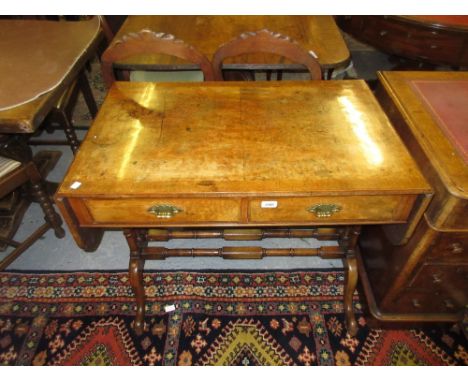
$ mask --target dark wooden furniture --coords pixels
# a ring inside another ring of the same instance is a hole
[[[468,72],[382,72],[377,74],[380,81],[377,96],[396,129],[435,191],[435,195],[414,233],[405,245],[395,246],[388,242],[388,232],[381,227],[365,229],[361,238],[361,249],[360,270],[372,312],[378,319],[388,321],[458,321],[463,319],[463,312],[468,302],[468,166],[468,110]]]
[[[76,133],[76,128],[72,120],[73,112],[79,95],[81,92],[92,118],[95,118],[98,108],[85,73],[84,67],[78,74],[72,83],[63,93],[57,102],[53,106],[42,124],[41,129],[51,133],[58,128],[63,130],[67,140],[49,139],[40,138],[42,139],[33,138],[28,140],[28,145],[69,145],[74,155],[79,148],[80,142]],[[41,131],[36,132],[41,134]]]
[[[16,248],[0,261],[0,271],[2,271],[51,228],[54,230],[56,237],[60,238],[64,237],[65,233],[62,227],[62,221],[60,217],[53,208],[52,201],[45,190],[41,175],[32,161],[25,164],[4,157],[0,157],[0,198],[3,197],[19,187],[25,185],[29,185],[33,195],[38,201],[44,213],[46,222],[37,229],[21,243],[13,240],[7,237],[0,237],[0,241]]]
[[[148,30],[143,30],[138,33],[135,33],[123,36],[122,39],[114,40],[106,50],[102,56],[102,69],[104,81],[109,88],[115,80],[114,63],[118,61],[135,57],[144,54],[162,54],[179,58],[196,65],[203,72],[205,81],[209,81],[214,79],[213,69],[210,61],[193,47],[186,44],[174,36],[163,33],[158,33]]]
[[[62,22],[38,20],[0,20],[0,31],[2,38],[0,46],[7,54],[2,55],[0,62],[0,74],[2,82],[2,95],[0,99],[0,134],[25,133],[34,133],[53,108],[64,95],[65,91],[76,78],[80,78],[81,83],[85,80],[79,75],[85,64],[95,53],[95,49],[100,39],[99,19],[95,18],[90,20],[75,22]],[[45,54],[50,61],[44,60]]]
[[[129,16],[124,23],[114,39],[118,40],[130,33],[135,33],[145,29],[170,34],[176,36],[195,48],[207,57],[211,59],[220,45],[232,40],[243,33],[268,29],[287,36],[296,41],[307,51],[313,51],[317,57],[326,78],[331,78],[332,70],[343,69],[349,64],[350,54],[332,16],[157,16],[150,16]],[[223,70],[304,70],[303,66],[270,54],[253,54],[246,57],[231,58],[223,63]],[[162,55],[142,55],[116,63],[116,67],[123,70],[193,70],[198,68],[194,65],[179,59]]]
[[[103,228],[123,228],[130,248],[130,280],[137,299],[136,331],[143,331],[145,300],[142,280],[144,261],[152,259],[162,260],[169,256],[222,256],[227,259],[317,255],[327,258],[343,258],[348,266],[344,302],[349,333],[354,334],[357,329],[352,306],[352,297],[357,281],[355,246],[362,223],[406,223],[415,211],[425,207],[426,196],[430,189],[365,83],[361,81],[308,81],[299,83],[211,82],[188,84],[115,82],[56,195],[56,201],[78,245],[87,250],[96,248]],[[282,248],[240,247],[177,249],[149,246],[150,240],[164,241],[174,237],[222,237],[233,240],[256,240],[265,237],[313,237],[338,240],[338,246],[315,248]]]
[[[80,22],[62,22],[39,20],[0,20],[0,49],[3,53],[0,58],[0,79],[2,90],[0,94],[0,155],[26,163],[33,160],[32,152],[28,144],[32,135],[52,120],[58,121],[65,129],[67,140],[75,152],[79,143],[70,119],[69,101],[75,97],[78,89],[83,89],[86,85],[82,71],[86,63],[95,53],[95,49],[100,39],[99,24],[97,19]],[[29,198],[15,197],[19,194],[16,190],[14,195],[7,196],[0,201],[0,235],[6,238],[13,237],[29,204]],[[35,157],[35,162],[43,177],[56,164],[57,153],[47,152]]]
[[[337,23],[341,29],[358,39],[369,44],[386,53],[425,63],[436,65],[448,65],[456,67],[468,66],[468,16],[337,16]]]
[[[294,63],[303,65],[309,72],[313,80],[322,79],[322,73],[320,65],[314,55],[316,53],[305,51],[299,44],[288,37],[275,32],[264,29],[256,32],[244,33],[235,39],[224,44],[219,47],[214,54],[213,59],[213,68],[215,72],[215,78],[219,81],[223,81],[223,63],[227,58],[258,53],[268,53],[277,55],[285,58]]]

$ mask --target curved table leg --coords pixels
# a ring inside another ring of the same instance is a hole
[[[143,259],[136,257],[130,257],[129,271],[130,283],[132,287],[134,293],[136,297],[136,304],[137,306],[135,319],[134,324],[134,329],[137,335],[141,335],[144,329],[145,309],[145,293],[143,283],[143,270],[145,261]]]
[[[357,322],[355,318],[353,306],[353,295],[356,289],[358,278],[358,272],[356,254],[358,238],[361,230],[361,226],[347,226],[344,230],[340,239],[339,240],[340,245],[344,251],[345,255],[344,261],[346,266],[345,276],[344,297],[344,307],[346,324],[347,330],[350,336],[356,335],[358,330]]]
[[[134,329],[137,335],[141,335],[144,330],[145,308],[145,294],[143,282],[143,270],[145,261],[142,257],[142,239],[140,230],[134,229],[125,229],[124,234],[130,249],[129,274],[130,283],[136,298],[136,314],[134,324]]]
[[[356,336],[358,329],[353,307],[353,295],[357,285],[358,277],[357,260],[354,251],[350,251],[346,257],[346,262],[347,268],[345,274],[344,301],[344,305],[346,324],[348,332],[350,336]]]

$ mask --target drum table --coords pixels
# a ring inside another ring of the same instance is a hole
[[[264,256],[316,256],[344,259],[347,266],[344,299],[347,326],[350,334],[355,334],[357,329],[351,300],[357,283],[356,244],[362,224],[392,224],[402,227],[400,235],[408,235],[414,227],[411,221],[419,219],[431,196],[431,190],[364,81],[348,81],[185,83],[157,83],[115,82],[56,195],[56,201],[78,245],[91,252],[99,245],[103,228],[123,229],[130,248],[130,280],[137,302],[135,329],[140,334],[144,327],[145,299],[142,274],[145,261],[173,256],[221,256],[227,259],[258,259]],[[153,245],[152,241],[164,241],[174,238],[216,238],[228,240],[257,240],[269,237],[308,237],[337,241],[337,245],[317,248],[290,248],[276,249],[251,246],[230,246],[219,248],[174,249]]]

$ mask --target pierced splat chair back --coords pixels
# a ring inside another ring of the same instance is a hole
[[[255,32],[246,32],[242,34],[237,38],[220,46],[215,53],[212,60],[215,79],[221,81],[223,80],[222,66],[225,59],[231,57],[248,54],[261,53],[268,53],[282,56],[295,63],[304,65],[310,73],[312,80],[318,80],[322,79],[322,73],[320,65],[317,60],[314,52],[303,49],[297,42],[286,36],[265,29]]]
[[[118,61],[121,61],[133,56],[148,54],[164,54],[177,57],[184,60],[198,65],[203,73],[205,82],[215,79],[210,61],[201,53],[192,46],[187,44],[181,40],[177,39],[172,34],[158,33],[148,30],[142,30],[142,31],[125,35],[121,39],[116,41],[110,46],[106,50],[102,56],[102,67],[103,77],[107,87],[110,87],[115,80],[115,76],[113,64]]]

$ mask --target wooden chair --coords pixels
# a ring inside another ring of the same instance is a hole
[[[245,32],[235,39],[220,46],[215,53],[212,60],[215,80],[221,81],[224,80],[222,68],[223,61],[227,58],[242,55],[260,53],[267,53],[282,56],[295,63],[300,64],[305,66],[309,72],[312,80],[318,80],[322,79],[322,71],[315,54],[311,51],[306,51],[295,41],[286,36],[265,29],[255,32]]]
[[[0,237],[0,241],[16,248],[0,262],[0,271],[2,271],[27,249],[37,240],[41,237],[51,228],[53,229],[57,238],[64,238],[65,232],[62,227],[62,221],[59,215],[55,211],[50,198],[46,192],[43,185],[43,180],[35,164],[31,161],[24,164],[14,160],[3,157],[0,157],[0,198],[4,196],[23,185],[29,184],[34,198],[38,201],[44,213],[46,222],[38,228],[28,237],[22,243],[9,239]]]
[[[158,33],[148,30],[143,30],[137,33],[132,33],[124,36],[120,39],[111,44],[101,57],[103,77],[105,82],[108,87],[116,80],[114,70],[114,62],[125,60],[130,57],[145,54],[164,54],[177,57],[195,64],[199,66],[205,81],[210,81],[214,80],[214,76],[212,66],[210,62],[203,54],[199,52],[193,47],[175,38],[172,34]]]
[[[73,82],[64,92],[60,98],[51,110],[43,124],[43,128],[37,133],[41,133],[44,129],[47,133],[52,133],[56,128],[63,129],[67,140],[35,139],[30,139],[28,144],[35,145],[69,145],[73,153],[76,154],[80,144],[79,140],[76,133],[77,127],[73,124],[72,117],[75,105],[78,97],[81,92],[93,120],[97,114],[97,105],[93,95],[84,69],[79,73],[77,78]]]

